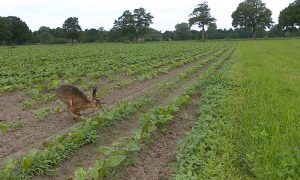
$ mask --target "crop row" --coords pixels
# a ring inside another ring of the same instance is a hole
[[[235,179],[235,176],[226,176],[221,172],[229,172],[232,168],[224,164],[233,164],[235,159],[230,154],[226,153],[231,151],[232,147],[227,136],[231,136],[233,132],[229,129],[231,125],[229,121],[225,120],[231,115],[224,113],[224,103],[226,100],[223,95],[229,92],[226,91],[229,89],[235,88],[235,85],[231,82],[222,74],[219,72],[212,75],[208,75],[203,81],[203,82],[199,88],[203,92],[201,104],[199,104],[199,113],[200,115],[193,129],[187,135],[181,143],[177,156],[177,166],[175,179],[208,179],[213,178],[220,179],[224,178],[227,179]],[[227,57],[228,60],[232,59],[232,55]]]
[[[161,62],[171,62],[177,59],[179,61],[189,56],[194,53],[212,46],[219,46],[219,44],[207,45],[199,45],[192,43],[185,43],[186,47],[175,43],[174,48],[166,47],[163,43],[160,45],[146,45],[146,47],[132,46],[113,46],[107,45],[91,47],[84,45],[73,48],[66,46],[46,46],[42,48],[23,47],[19,47],[15,49],[10,49],[0,48],[0,61],[2,65],[0,68],[1,75],[0,86],[0,92],[14,91],[18,89],[35,88],[42,91],[51,89],[57,86],[61,82],[62,78],[67,82],[72,83],[79,83],[88,88],[96,84],[91,82],[87,83],[86,79],[98,79],[105,76],[112,77],[119,71],[125,71],[126,74],[130,74],[140,68],[150,67]]]
[[[128,86],[133,83],[137,81],[143,81],[145,78],[150,79],[157,77],[159,74],[163,73],[167,73],[171,70],[175,69],[186,64],[204,57],[207,56],[213,52],[224,48],[225,46],[215,46],[217,47],[212,47],[201,50],[199,51],[202,53],[195,53],[188,58],[184,58],[179,61],[174,60],[173,62],[169,62],[167,63],[171,65],[163,66],[162,66],[157,69],[152,69],[152,72],[149,68],[148,70],[150,71],[145,71],[145,75],[143,75],[135,79],[131,79],[126,81],[121,81],[117,83],[116,82],[117,87],[121,87]],[[28,109],[29,108],[33,107],[36,103],[40,102],[44,102],[52,100],[55,96],[51,93],[47,94],[41,94],[39,90],[35,89],[29,89],[26,93],[36,101],[31,100],[27,100],[23,103],[23,107]],[[56,106],[58,107],[50,108],[42,108],[38,109],[35,115],[35,117],[39,120],[43,119],[47,117],[52,114],[54,114],[61,111],[61,105]],[[163,62],[165,61],[160,61]]]
[[[200,59],[200,58],[209,54],[211,55],[211,57],[199,63],[192,68],[191,68],[186,72],[181,73],[179,74],[179,78],[183,79],[195,72],[200,68],[206,63],[212,59],[210,58],[214,58],[219,56],[229,48],[229,47],[220,47],[217,49],[217,48],[213,48],[206,52],[201,54],[201,57],[195,58],[186,59],[184,63],[180,63],[176,62],[171,66],[167,69],[170,70],[174,68],[177,68],[182,65],[191,61],[191,60],[195,61],[196,59]],[[35,115],[36,118],[40,120],[45,118],[51,114],[53,114],[61,111],[62,110],[61,105],[56,106],[58,107],[50,108],[42,108],[37,111]],[[212,54],[211,53],[212,53],[213,50],[217,50],[216,53]],[[151,78],[153,78],[152,76]]]
[[[160,59],[159,61],[156,59],[152,59],[149,61],[141,62],[134,64],[130,65],[130,68],[125,66],[121,69],[128,71],[131,69],[136,72],[130,75],[129,80],[117,80],[111,88],[121,88],[132,84],[138,81],[142,81],[146,79],[152,79],[158,77],[161,73],[166,73],[185,64],[200,58],[208,55],[214,51],[221,48],[225,46],[221,44],[216,46],[204,46],[199,48],[199,52],[188,54],[184,54],[180,57],[173,59],[169,57],[166,59]],[[56,74],[52,77],[47,77],[39,76],[39,82],[29,82],[26,89],[26,94],[31,98],[22,103],[24,108],[32,108],[35,104],[48,102],[53,100],[55,96],[50,92],[49,94],[49,90],[56,88],[62,83],[61,77]],[[65,83],[78,84],[80,88],[86,90],[96,86],[99,82],[99,78],[92,78],[87,75],[85,78],[72,76],[71,78],[65,77],[62,78],[65,79]],[[100,94],[103,95],[108,89],[102,88]],[[116,79],[112,75],[109,79]],[[120,72],[116,73],[117,74],[123,74]],[[2,81],[6,81],[4,78]],[[97,72],[100,74],[102,72]]]
[[[174,114],[180,110],[183,106],[189,103],[193,95],[197,94],[205,81],[213,75],[216,69],[220,67],[225,60],[227,60],[231,53],[228,53],[227,55],[217,62],[210,67],[201,77],[197,83],[190,88],[186,90],[186,92],[175,99],[169,104],[164,107],[159,107],[149,113],[141,115],[140,120],[142,123],[141,127],[137,130],[133,137],[122,137],[119,141],[112,144],[112,147],[102,146],[98,149],[100,159],[96,160],[95,165],[86,170],[80,167],[76,171],[74,175],[77,180],[92,179],[103,179],[116,168],[121,165],[124,161],[134,153],[140,150],[141,143],[151,138],[151,136],[156,130],[161,128],[174,118]]]

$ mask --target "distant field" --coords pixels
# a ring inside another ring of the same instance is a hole
[[[0,137],[0,179],[65,179],[71,177],[77,179],[140,179],[144,178],[163,179],[171,178],[178,179],[296,179],[300,178],[300,51],[300,40],[259,40],[257,41],[163,42],[136,44],[106,43],[100,44],[48,45],[0,47]],[[81,121],[74,121],[68,115],[63,104],[57,102],[53,92],[58,86],[66,83],[76,85],[90,97],[92,87],[98,86],[99,91],[97,96],[107,103],[99,109],[86,111]]]

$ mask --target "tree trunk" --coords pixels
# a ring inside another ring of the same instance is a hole
[[[72,45],[74,45],[74,39],[72,37]]]
[[[205,34],[204,24],[202,27],[202,41],[205,41],[205,35],[204,32]]]
[[[254,29],[253,36],[253,40],[257,39],[256,38],[256,31]]]

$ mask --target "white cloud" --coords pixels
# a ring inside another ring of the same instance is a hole
[[[120,16],[124,10],[132,10],[136,8],[143,7],[154,16],[152,27],[162,31],[169,30],[174,30],[175,24],[188,21],[188,16],[196,5],[202,2],[202,0],[174,0],[170,1],[156,0],[86,0],[21,0],[0,0],[0,16],[7,16],[12,15],[17,16],[24,20],[32,30],[37,30],[41,25],[52,27],[50,28],[61,27],[66,18],[75,16],[79,18],[79,22],[83,29],[88,28],[94,28],[103,27],[108,31],[113,25],[114,20]],[[242,0],[208,0],[209,7],[211,8],[212,14],[217,20],[218,28],[231,28],[231,14]],[[263,0],[273,12],[273,21],[277,22],[279,14],[279,12],[295,0],[283,0],[277,1],[267,0]]]

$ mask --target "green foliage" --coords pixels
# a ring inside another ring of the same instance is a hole
[[[81,30],[81,26],[80,28],[79,22],[77,17],[70,17],[66,20],[65,21],[63,25],[63,29],[66,30],[67,36],[68,39],[69,37],[72,41],[72,45],[74,41],[74,40],[79,38],[80,36]]]
[[[269,28],[273,22],[271,16],[272,16],[272,12],[265,5],[261,0],[245,0],[244,2],[240,3],[236,10],[232,14],[233,21],[232,24],[235,27],[239,27],[243,28],[247,30],[251,30],[253,33],[253,38],[256,38],[256,35],[257,31],[266,29],[267,27]]]
[[[136,36],[139,37],[144,37],[144,36],[149,30],[149,25],[153,23],[152,20],[154,18],[151,14],[146,12],[146,9],[142,8],[137,8],[139,9],[134,9],[133,14],[135,21]]]
[[[78,168],[75,173],[75,179],[78,180],[85,180],[87,178],[87,174],[84,170],[83,168]]]
[[[33,107],[34,101],[32,100],[27,100],[22,103],[22,107],[25,109],[28,109]]]
[[[207,179],[211,178],[222,179],[245,179],[250,178],[253,176],[247,172],[239,173],[240,169],[236,169],[235,164],[238,157],[234,156],[231,151],[235,144],[232,144],[232,139],[229,138],[234,137],[232,129],[234,125],[231,118],[224,111],[227,105],[226,101],[227,99],[223,97],[227,92],[226,90],[233,88],[231,84],[227,83],[227,79],[219,75],[207,77],[201,87],[205,92],[200,105],[199,103],[199,114],[201,114],[198,121],[192,130],[182,142],[177,157],[178,171],[177,169],[176,179]]]
[[[300,22],[300,1],[298,0],[294,0],[296,1],[292,3],[286,8],[280,12],[279,21],[279,27],[282,29],[286,29],[291,31],[295,31],[298,27],[299,30]]]
[[[128,77],[129,81],[123,81],[115,82],[116,88],[125,86],[135,81],[154,78],[184,64],[192,61],[208,51],[212,52],[213,48],[221,47],[226,43],[209,43],[205,45],[193,42],[185,42],[179,43],[176,42],[167,44],[163,43],[126,46],[122,44],[105,44],[89,46],[90,45],[80,45],[73,47],[61,45],[55,46],[43,46],[39,47],[39,51],[35,51],[36,46],[25,46],[14,49],[0,48],[0,61],[2,65],[0,68],[2,76],[0,83],[0,93],[4,93],[19,90],[24,90],[35,102],[30,103],[33,105],[47,102],[53,100],[54,96],[47,93],[58,87],[61,83],[78,84],[82,85],[83,89],[87,89],[99,83],[99,78],[104,78],[106,77],[114,79],[117,74]]]
[[[113,29],[114,29],[121,32],[123,36],[127,36],[129,40],[137,40],[137,38],[143,38],[148,31],[149,31],[149,27],[152,22],[153,17],[150,13],[146,13],[146,10],[143,8],[134,9],[133,13],[132,13],[128,10],[124,11],[122,15],[116,20],[115,20]]]
[[[217,20],[211,16],[210,12],[210,8],[208,6],[207,0],[202,3],[197,5],[197,6],[190,15],[192,17],[189,20],[189,25],[191,26],[197,24],[202,30],[202,40],[204,40],[205,39],[204,34],[205,29],[204,28],[209,25],[215,21]]]
[[[24,122],[23,120],[19,120],[13,123],[11,123],[9,124],[0,122],[0,129],[2,133],[7,133],[7,132],[15,130],[24,126]]]
[[[297,46],[298,40],[292,41],[281,41],[275,42],[263,41],[258,43],[250,42],[240,42],[237,50],[232,59],[230,66],[218,73],[203,77],[205,83],[198,87],[205,91],[199,109],[200,117],[193,129],[182,142],[177,157],[177,170],[176,179],[291,179],[299,179],[299,135],[298,130],[300,126],[298,121],[299,113],[299,88],[296,84],[299,80],[298,62],[293,58],[298,56]]]
[[[1,41],[6,40],[7,40],[12,36],[12,32],[10,30],[10,23],[8,19],[9,18],[4,17],[0,17],[0,39]]]
[[[198,70],[204,65],[214,60],[222,54],[220,53],[227,51],[229,44],[217,43],[210,45],[210,42],[201,49],[200,48],[201,53],[197,52],[184,56],[181,54],[171,54],[179,59],[170,64],[151,64],[153,69],[163,67],[165,66],[167,70],[179,67],[189,62],[194,61],[201,57],[209,55],[211,57],[204,61],[200,61],[197,66],[189,68],[184,78],[177,76],[175,80],[167,84],[163,84],[144,95],[142,98],[132,102],[122,101],[115,109],[109,110],[105,107],[102,113],[94,119],[86,119],[81,123],[79,127],[73,129],[69,132],[63,135],[58,136],[53,141],[45,143],[46,147],[43,151],[38,151],[34,154],[26,155],[22,158],[19,158],[13,161],[18,165],[14,168],[6,171],[4,177],[8,177],[13,174],[22,177],[30,177],[39,174],[43,174],[52,168],[58,166],[60,162],[67,158],[75,151],[86,144],[95,142],[97,138],[98,130],[115,122],[129,117],[134,113],[151,102],[153,96],[162,92],[168,92],[184,79],[185,80],[198,69]],[[136,142],[149,136],[150,129],[144,129],[145,134],[136,134],[135,138],[122,141],[121,143],[116,143],[115,146],[119,151],[112,151],[117,155],[121,155],[123,156],[116,156],[108,162],[113,166],[120,166],[117,164],[124,162],[123,155],[126,156],[139,150],[139,144]],[[180,106],[187,102],[188,97],[184,97],[178,99],[175,103],[169,106],[165,109],[161,109],[157,110],[157,114],[154,125],[151,122],[151,127],[161,127],[172,118],[172,113],[176,112]],[[91,172],[93,177],[97,175],[100,177],[104,177],[108,161],[105,165],[101,161],[97,164],[97,168],[92,168],[87,172],[89,177]],[[40,97],[41,93],[40,88],[36,88],[26,91],[33,97]],[[145,57],[145,59],[140,66],[144,68],[146,64],[157,57]],[[136,69],[136,64],[134,63],[140,59],[134,59],[132,69]],[[190,46],[194,51],[199,49],[199,47]],[[25,164],[20,162],[27,158],[28,159]],[[190,50],[185,50],[184,53],[190,53]],[[212,55],[213,50],[217,50],[218,51]],[[56,111],[54,108],[49,111],[52,112]],[[58,79],[57,76],[53,75],[54,79]],[[78,176],[82,174],[79,169]],[[159,56],[167,55],[163,53]],[[59,107],[57,107],[57,111],[60,111]],[[141,72],[137,72],[138,76]],[[26,168],[22,166],[26,164]]]
[[[51,113],[51,109],[49,108],[43,108],[39,109],[35,114],[35,117],[40,120],[45,118]]]
[[[50,167],[57,166],[62,160],[67,158],[75,151],[79,148],[86,144],[92,143],[96,141],[97,137],[97,130],[103,127],[116,121],[121,119],[126,118],[136,111],[138,107],[144,106],[149,100],[145,98],[137,101],[133,103],[121,102],[118,107],[110,111],[105,111],[101,114],[95,120],[87,119],[80,126],[73,129],[68,133],[62,136],[58,136],[55,140],[47,145],[48,147],[43,151],[33,151],[27,155],[20,159],[21,158],[14,160],[18,165],[13,168],[9,168],[10,164],[6,164],[4,168],[0,173],[0,177],[6,178],[14,175],[23,178],[30,177],[34,175],[41,174],[45,173]],[[112,159],[112,164],[117,163],[118,160]],[[78,172],[78,177],[81,177],[82,172]]]
[[[8,44],[22,44],[24,43],[31,38],[31,32],[26,23],[21,20],[20,18],[13,16],[10,16],[6,17],[0,17],[0,41],[3,41],[7,43]]]
[[[191,38],[191,31],[188,23],[179,23],[181,24],[177,24],[175,25],[174,38],[177,40],[187,40]]]
[[[300,165],[300,135],[299,131],[300,125],[299,121],[300,103],[299,79],[300,71],[299,73],[300,64],[297,58],[299,54],[298,48],[299,40],[293,40],[291,41],[274,41],[270,42],[266,41],[256,44],[249,42],[241,43],[239,47],[238,59],[235,71],[232,72],[232,78],[236,78],[243,88],[241,91],[236,91],[237,97],[242,97],[242,103],[237,114],[240,118],[238,122],[240,131],[242,135],[239,142],[239,147],[243,158],[250,164],[257,178],[262,179],[300,179],[300,173],[299,169]]]
[[[191,97],[199,92],[199,87],[204,83],[204,79],[200,79],[198,83],[194,85],[190,88],[186,90],[184,94],[176,98],[169,104],[163,107],[159,107],[147,113],[140,116],[140,120],[142,121],[142,125],[131,138],[125,137],[119,139],[119,141],[113,143],[111,147],[101,146],[98,151],[100,153],[99,158],[96,163],[96,166],[92,167],[85,171],[88,175],[87,179],[91,178],[100,179],[107,178],[116,168],[120,168],[130,156],[140,150],[140,144],[149,139],[153,133],[157,130],[163,128],[167,124],[173,119],[175,113],[178,112],[181,107],[187,104],[191,101]],[[206,73],[205,77],[211,76],[217,68],[221,66],[223,61],[227,59],[232,54],[227,52],[224,57],[220,58],[220,60],[213,65]],[[216,53],[217,57],[226,51],[226,49]],[[79,167],[75,173],[80,172],[83,170]],[[205,62],[201,62],[204,64],[210,62],[209,61]],[[211,61],[215,58],[210,58]],[[190,69],[186,71],[191,72]],[[193,66],[191,69],[195,69]]]

